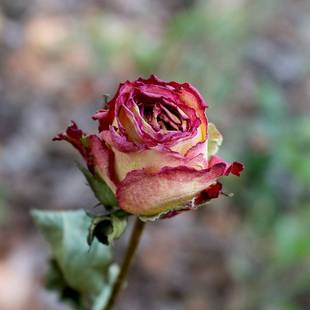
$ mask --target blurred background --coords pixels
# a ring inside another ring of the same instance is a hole
[[[0,310],[49,310],[69,309],[59,302],[56,295],[43,289],[43,276],[47,267],[48,247],[34,226],[29,214],[30,208],[51,209],[88,208],[97,203],[73,160],[80,159],[75,151],[66,143],[52,143],[51,139],[74,118],[85,131],[95,130],[97,124],[89,118],[102,104],[102,95],[114,93],[119,82],[155,73],[165,80],[189,81],[199,89],[209,103],[208,116],[224,134],[224,143],[219,154],[228,160],[239,160],[245,163],[246,169],[240,178],[233,177],[224,180],[225,192],[235,192],[234,198],[222,197],[204,209],[148,225],[129,279],[129,284],[119,303],[119,310],[154,310],[176,309],[203,310],[310,310],[310,49],[310,2],[306,0],[195,0],[89,0],[0,0]],[[126,242],[126,237],[115,244],[119,261]]]

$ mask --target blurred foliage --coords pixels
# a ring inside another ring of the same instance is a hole
[[[0,227],[3,226],[7,225],[6,224],[7,219],[10,217],[10,213],[7,207],[7,196],[5,188],[2,188],[0,184]]]

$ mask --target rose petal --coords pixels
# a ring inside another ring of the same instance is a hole
[[[174,114],[162,104],[161,103],[161,107],[165,112],[167,116],[172,122],[176,124],[176,125],[181,124],[181,120]]]
[[[59,141],[63,140],[68,142],[72,144],[81,154],[86,160],[87,158],[87,152],[85,147],[83,144],[81,139],[87,135],[77,126],[77,124],[73,121],[71,121],[71,125],[69,126],[68,127],[64,133],[61,133],[57,135],[53,138],[53,141]]]
[[[222,185],[220,182],[216,182],[216,183],[211,185],[206,189],[200,192],[198,196],[196,197],[194,201],[194,205],[200,205],[212,199],[218,198],[220,193],[222,189]]]
[[[240,176],[240,174],[243,170],[244,169],[244,165],[240,162],[235,161],[235,162],[232,163],[230,167],[230,171],[228,168],[227,175],[230,173],[231,173],[237,176]]]
[[[121,99],[123,99],[133,87],[132,83],[128,81],[125,82],[120,84],[118,89],[116,93],[112,99],[107,103],[107,109],[102,109],[98,111],[94,114],[92,118],[99,121],[99,132],[103,130],[108,130],[108,129],[113,122],[118,111],[118,106],[120,106],[125,102]]]
[[[98,120],[99,122],[99,131],[106,130],[113,121],[114,116],[112,110],[111,110],[102,109],[98,111],[91,117],[95,120]]]
[[[213,183],[225,172],[225,164],[221,163],[200,171],[184,166],[174,168],[166,167],[157,173],[149,173],[142,170],[131,171],[122,182],[118,185],[116,194],[121,208],[130,213],[146,216],[152,216],[165,211],[172,210],[187,203],[199,193],[203,190],[207,188]]]
[[[108,149],[104,142],[103,142],[95,135],[91,135],[87,137],[89,142],[88,153],[88,163],[91,167],[90,168],[102,178],[115,194],[117,180],[114,169],[114,155],[110,149]]]
[[[207,118],[205,114],[205,110],[207,107],[207,105],[203,98],[198,91],[194,87],[187,83],[184,83],[179,90],[179,97],[181,100],[183,102],[188,106],[193,109],[194,109],[197,114],[198,118],[201,122],[201,141],[204,141],[206,139],[207,131],[207,125],[208,123]]]
[[[205,140],[202,140],[202,135],[200,129],[198,129],[196,133],[194,135],[188,134],[186,138],[185,139],[180,138],[177,142],[178,143],[173,144],[170,148],[172,151],[177,152],[183,155],[184,155],[192,148],[199,143],[203,142]]]
[[[195,154],[195,156],[191,156],[185,157],[177,153],[172,152],[168,149],[163,148],[159,147],[155,147],[150,149],[146,149],[135,152],[122,152],[112,147],[112,149],[115,155],[115,168],[116,174],[119,180],[122,180],[126,177],[127,173],[133,170],[145,169],[145,171],[150,172],[158,172],[163,166],[174,167],[181,166],[185,165],[192,168],[201,169],[205,167],[203,165],[204,161],[200,154]]]
[[[152,126],[148,123],[146,121],[142,116],[140,112],[139,108],[136,103],[132,100],[131,100],[130,104],[129,109],[132,113],[134,115],[134,119],[137,124],[144,135],[145,138],[150,141],[155,142],[157,137],[158,133],[153,130]]]
[[[145,149],[147,147],[143,144],[137,144],[128,140],[127,136],[124,134],[122,135],[117,132],[116,131],[113,127],[114,126],[110,126],[110,130],[108,131],[109,130],[102,131],[99,135],[102,140],[106,142],[107,145],[112,146],[122,152],[134,152]]]
[[[208,168],[208,140],[201,142],[199,142],[188,150],[185,154],[184,156],[187,158],[193,158],[199,155],[199,154],[203,155],[203,163],[202,161],[203,168]]]
[[[228,175],[231,173],[237,176],[240,176],[240,174],[243,170],[244,169],[244,165],[240,162],[235,161],[235,162],[230,163],[225,161],[221,158],[220,157],[215,155],[216,156],[212,156],[209,161],[209,167],[211,167],[214,165],[221,164],[225,164],[225,170],[224,175]]]
[[[223,139],[223,137],[216,127],[213,123],[208,123],[208,155],[209,157],[216,154],[218,151],[218,150],[222,143]]]
[[[125,131],[130,141],[138,143],[143,143],[143,133],[141,132],[141,128],[139,128],[139,126],[133,114],[126,106],[122,106],[119,112],[118,119],[123,128],[125,128]]]

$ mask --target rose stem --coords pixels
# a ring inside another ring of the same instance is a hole
[[[144,229],[145,223],[138,218],[136,218],[134,226],[131,235],[128,247],[118,276],[113,287],[110,297],[106,306],[104,309],[109,310],[113,309],[113,307],[118,296],[121,290],[125,280],[132,261],[134,255],[136,251],[139,241]]]

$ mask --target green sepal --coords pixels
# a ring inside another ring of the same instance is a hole
[[[90,225],[87,240],[90,247],[95,238],[101,243],[106,245],[110,245],[114,239],[119,239],[125,230],[127,225],[128,214],[122,210],[118,210],[110,214],[99,216],[94,216]]]
[[[87,135],[84,134],[80,139],[81,142],[84,147],[84,148],[88,148],[89,146],[89,141]]]
[[[112,191],[104,181],[103,179],[98,176],[94,176],[89,170],[82,165],[78,163],[77,164],[78,167],[85,177],[94,194],[101,204],[107,208],[110,211],[113,207],[117,206],[117,201],[113,192]]]

